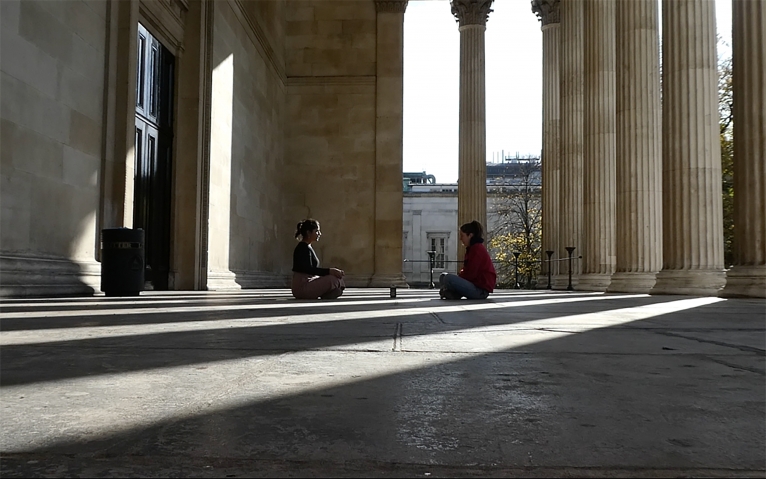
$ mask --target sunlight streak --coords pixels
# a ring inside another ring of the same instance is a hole
[[[0,421],[4,433],[0,439],[0,449],[7,453],[18,453],[59,444],[68,444],[107,438],[114,435],[166,423],[254,405],[260,402],[273,401],[455,362],[470,357],[510,351],[515,348],[599,329],[624,325],[632,322],[724,301],[720,298],[693,298],[635,307],[537,320],[514,324],[514,328],[537,329],[540,335],[516,335],[497,331],[498,326],[486,326],[450,331],[450,335],[459,334],[493,333],[493,342],[482,351],[449,353],[363,352],[347,355],[340,355],[329,350],[312,350],[211,362],[115,374],[110,374],[4,387],[0,391],[5,410]],[[52,395],[66,396],[68,400],[49,403],[46,415],[59,414],[70,419],[66,427],[40,422],[29,428],[28,414],[20,414],[24,404],[35,404],[36,397],[48,398]],[[102,394],[105,388],[110,390],[109,401],[95,401],[77,400],[90,394]],[[308,366],[301,374],[285,374],[284,369],[297,362]],[[175,392],[195,387],[200,384],[213,393],[179,394]],[[404,341],[418,338],[438,339],[442,333],[403,337]],[[570,331],[548,331],[544,329],[553,326],[564,327]],[[385,355],[386,361],[373,361],[374,357]],[[360,361],[361,354],[370,355],[370,360]],[[381,345],[381,340],[365,343],[369,345]]]
[[[241,293],[206,295],[143,295],[138,298],[129,299],[125,297],[96,297],[78,298],[67,301],[49,299],[45,301],[37,299],[26,299],[16,302],[0,299],[0,318],[6,317],[1,314],[2,308],[21,308],[38,309],[42,307],[79,307],[83,308],[111,306],[150,306],[155,307],[166,304],[170,305],[179,304],[222,301],[230,302],[237,299],[253,301],[290,301],[284,307],[294,304],[314,304],[321,306],[343,304],[360,299],[376,299],[386,303],[392,303],[390,299],[382,299],[388,295],[389,289],[381,290],[376,294],[360,294],[353,291],[347,291],[341,298],[331,301],[303,300],[296,300],[289,290],[274,292]],[[547,296],[600,295],[604,293],[592,292],[552,292],[543,290],[538,292],[530,291],[521,292],[511,291],[499,291],[492,294],[490,300],[500,298],[515,298]],[[395,301],[419,299],[435,299],[437,295],[437,290],[403,290],[398,293],[399,297]]]
[[[305,315],[298,318],[287,315],[230,319],[169,322],[164,323],[69,327],[64,326],[50,328],[0,332],[0,346],[41,344],[71,341],[138,336],[153,334],[167,334],[183,332],[224,330],[232,328],[253,328],[277,325],[289,325],[365,319],[392,318],[430,314],[535,306],[556,303],[566,303],[590,301],[633,298],[647,296],[646,295],[628,295],[552,298],[537,300],[481,303],[453,303],[448,306],[436,306],[432,304],[422,307],[399,309],[383,309],[367,311],[317,313]],[[256,310],[282,308],[284,305],[247,305],[245,306],[220,306],[189,308],[176,308],[168,312],[174,314],[184,312],[235,310]],[[92,316],[113,316],[119,314],[133,314],[138,310],[104,310],[74,314],[65,314],[69,316],[82,316],[86,322]],[[386,301],[358,301],[347,305],[360,305],[393,304]],[[423,302],[423,299],[396,301],[402,303]],[[300,306],[316,306],[316,303],[301,303]],[[25,318],[33,313],[22,313]],[[151,309],[145,312],[156,312]]]

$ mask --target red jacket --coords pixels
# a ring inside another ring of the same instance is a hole
[[[482,243],[476,243],[467,247],[463,267],[459,273],[460,277],[469,281],[477,287],[492,293],[496,284],[496,272],[489,254]]]

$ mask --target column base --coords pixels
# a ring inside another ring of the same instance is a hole
[[[649,273],[637,272],[619,272],[611,275],[611,282],[606,291],[608,292],[635,293],[650,293],[656,282],[657,273],[653,272]]]
[[[669,294],[703,296],[717,296],[720,290],[724,287],[726,280],[724,270],[663,270],[657,276],[656,283],[650,294]]]
[[[726,272],[726,286],[720,291],[719,296],[724,297],[749,297],[766,298],[766,265],[750,266],[740,265],[736,265]]]
[[[612,274],[583,274],[578,277],[576,289],[580,291],[595,291],[606,292],[611,282]]]
[[[566,290],[569,282],[568,279],[568,275],[553,275],[551,281],[553,290]],[[572,281],[574,287],[576,283],[574,274],[573,276]],[[547,277],[545,283],[547,287]]]
[[[101,264],[93,260],[72,259],[54,256],[2,254],[0,258],[0,297],[43,297],[92,295],[100,290],[100,284]]]
[[[366,275],[362,274],[346,274],[343,279],[346,287],[353,288],[365,288],[370,286],[371,276]]]
[[[235,282],[243,289],[281,288],[290,288],[292,276],[292,274],[287,275],[283,274],[255,271],[250,271],[232,270],[235,275]]]
[[[405,276],[401,273],[385,274],[381,273],[377,273],[370,278],[369,287],[380,287],[387,288],[391,286],[394,286],[402,288],[409,288]]]
[[[209,271],[207,281],[207,290],[214,291],[229,291],[240,290],[242,289],[241,285],[236,282],[236,274],[228,270],[226,271]]]

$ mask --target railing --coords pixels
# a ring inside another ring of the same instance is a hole
[[[429,260],[412,260],[404,259],[403,261],[406,263],[419,263],[428,262],[429,264],[430,278],[429,289],[434,289],[435,285],[433,279],[433,275],[436,261],[435,260],[436,251],[426,251],[429,257]],[[462,261],[450,260],[440,260],[439,263],[459,263]]]
[[[565,247],[568,253],[568,257],[566,258],[551,259],[551,257],[555,252],[551,250],[544,251],[549,259],[543,260],[525,260],[525,264],[546,263],[547,265],[547,284],[546,289],[552,289],[551,276],[551,263],[562,261],[568,261],[568,284],[566,289],[570,291],[574,290],[572,283],[572,261],[576,259],[582,259],[582,256],[573,257],[573,253],[576,247]],[[519,260],[520,252],[513,252],[515,262],[514,266],[515,274],[514,289],[522,289],[518,281],[519,269]]]
[[[544,251],[549,259],[543,260],[525,260],[524,264],[547,263],[547,284],[546,289],[552,289],[551,276],[551,263],[562,261],[568,261],[568,284],[566,290],[570,291],[574,290],[572,283],[572,261],[575,259],[582,259],[582,256],[573,257],[573,253],[576,247],[565,247],[568,254],[567,258],[550,259],[555,252],[551,250]],[[433,276],[435,265],[435,251],[426,251],[429,257],[429,260],[414,260],[404,259],[403,261],[407,263],[429,263],[430,280],[429,289],[434,289],[435,285],[433,280]],[[519,281],[519,260],[520,252],[513,252],[514,258],[514,272],[515,276],[514,289],[521,289]],[[459,263],[462,261],[448,260],[440,260],[439,263]]]

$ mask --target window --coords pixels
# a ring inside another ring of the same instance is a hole
[[[434,260],[434,269],[446,269],[447,251],[447,242],[448,234],[440,233],[428,233],[429,251],[435,251]]]

